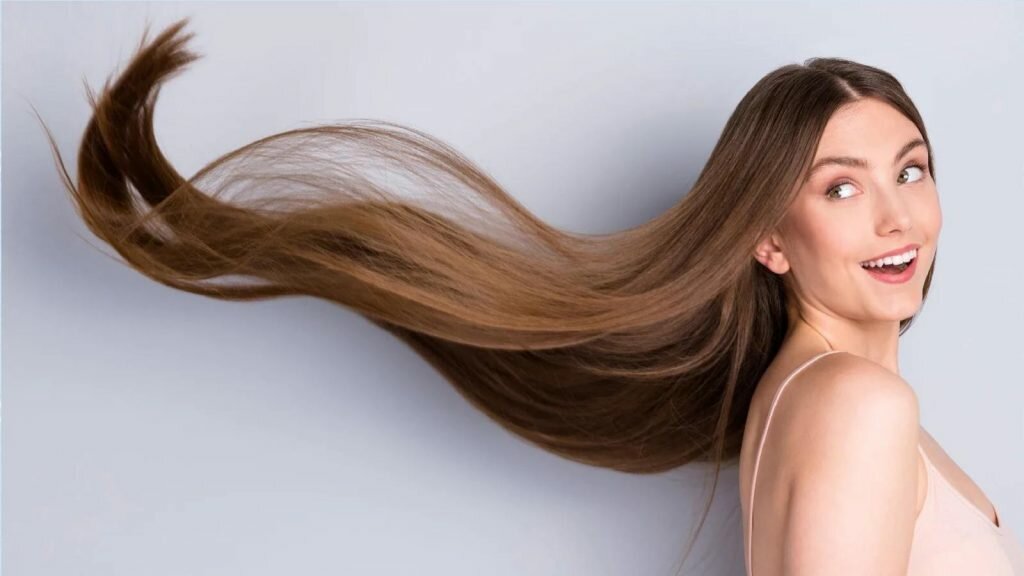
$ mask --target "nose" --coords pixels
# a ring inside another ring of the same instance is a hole
[[[881,186],[876,189],[876,218],[879,234],[885,236],[889,235],[895,232],[908,232],[912,227],[911,211],[907,201],[902,195],[908,193],[898,187],[891,187]]]

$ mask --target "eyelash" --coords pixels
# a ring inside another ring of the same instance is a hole
[[[831,200],[844,200],[848,198],[837,198],[830,195],[832,191],[841,186],[847,184],[851,184],[853,183],[847,180],[842,180],[831,185],[825,190],[824,195]],[[917,168],[921,170],[923,174],[921,179],[918,180],[918,182],[928,174],[927,167],[927,163],[923,164],[914,162],[905,166],[901,172],[906,170],[909,168]]]

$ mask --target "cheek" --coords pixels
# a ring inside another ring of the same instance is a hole
[[[923,232],[927,237],[923,240],[933,242],[937,239],[942,227],[942,212],[936,191],[933,189],[931,194],[923,196],[915,205],[913,209],[913,214],[917,215],[915,224],[920,226]]]
[[[941,207],[938,200],[937,195],[934,203],[934,207],[932,223],[932,230],[935,238],[937,238],[941,230],[942,226],[942,214]]]
[[[857,261],[863,246],[865,232],[862,222],[850,214],[848,219],[842,215],[832,214],[828,218],[824,217],[809,221],[806,232],[808,256],[818,261],[820,268],[826,269]]]

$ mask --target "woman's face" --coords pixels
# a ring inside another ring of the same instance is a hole
[[[775,236],[777,242],[772,269],[779,274],[790,273],[789,282],[803,306],[809,305],[826,314],[857,321],[898,321],[914,315],[920,309],[925,278],[933,260],[942,220],[936,187],[929,173],[930,158],[923,142],[916,126],[893,107],[877,99],[864,99],[838,110],[827,123],[808,176]],[[864,268],[861,263],[911,244],[918,245],[916,269],[910,279],[902,283],[882,282]],[[836,162],[827,158],[847,158]]]

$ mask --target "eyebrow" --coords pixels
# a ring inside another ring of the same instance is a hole
[[[818,169],[828,165],[836,165],[860,168],[869,168],[869,163],[863,159],[843,156],[822,157],[811,167],[805,180],[809,180]],[[897,163],[912,150],[919,146],[926,146],[925,140],[918,138],[910,141],[901,148],[894,157],[893,164]]]

